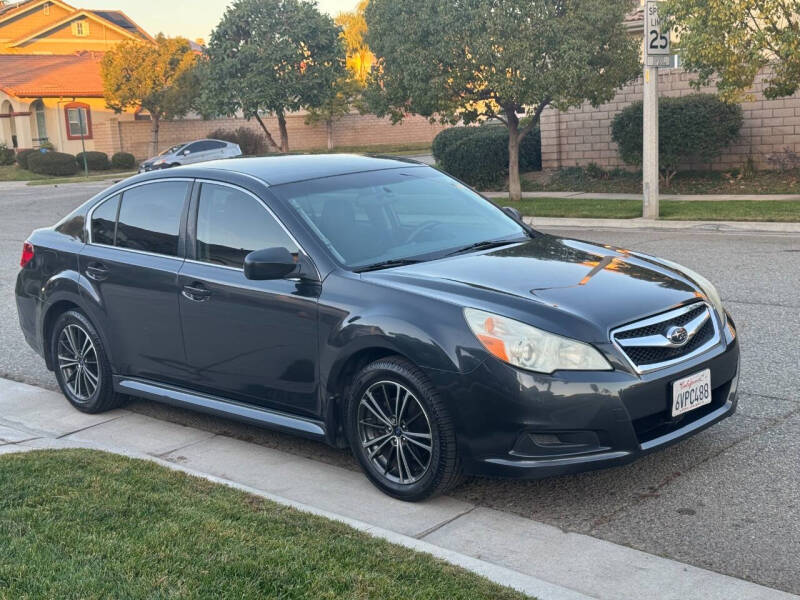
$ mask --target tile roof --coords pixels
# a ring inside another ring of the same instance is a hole
[[[103,97],[103,90],[99,56],[88,53],[69,55],[44,55],[0,54],[0,91],[18,97]]]

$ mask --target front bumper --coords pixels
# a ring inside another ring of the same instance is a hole
[[[496,360],[489,359],[471,374],[453,376],[441,372],[428,374],[446,397],[457,426],[458,445],[465,471],[472,475],[530,478],[555,476],[620,465],[686,438],[733,414],[737,403],[736,393],[739,373],[739,341],[735,339],[694,359],[651,373],[638,375],[619,369],[607,372],[558,372],[550,376],[521,371]],[[671,414],[672,382],[707,368],[711,370],[712,403],[672,419]]]

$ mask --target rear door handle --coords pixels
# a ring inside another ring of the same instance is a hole
[[[201,282],[195,282],[190,285],[184,286],[181,294],[188,299],[193,301],[202,302],[207,301],[211,295],[211,291],[205,287]]]
[[[97,281],[102,281],[106,279],[110,273],[110,269],[102,263],[94,262],[88,265],[86,269],[86,275],[91,279]]]

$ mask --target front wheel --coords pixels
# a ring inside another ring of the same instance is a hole
[[[382,491],[401,500],[418,501],[443,493],[458,483],[461,477],[461,468],[457,452],[454,426],[438,393],[422,372],[411,363],[399,357],[391,357],[370,363],[359,373],[349,391],[346,420],[348,437],[353,451],[369,479]]]
[[[112,374],[102,341],[93,325],[83,313],[71,309],[59,316],[53,328],[50,343],[57,381],[64,395],[73,406],[82,412],[91,413],[103,412],[116,407],[121,403],[123,397],[113,391]]]

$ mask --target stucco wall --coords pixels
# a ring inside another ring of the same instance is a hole
[[[543,168],[548,169],[589,164],[593,162],[605,168],[624,167],[615,142],[611,139],[611,121],[618,112],[635,101],[642,99],[643,91],[641,78],[621,90],[611,102],[596,109],[587,104],[578,109],[561,112],[554,109],[545,110],[541,118]],[[763,97],[763,74],[757,80],[752,90],[753,101],[742,103],[744,122],[739,140],[719,158],[710,163],[691,165],[697,168],[721,170],[741,166],[751,155],[759,168],[770,168],[766,157],[787,147],[800,154],[800,94],[784,99],[768,100]],[[684,96],[698,91],[689,86],[693,76],[681,70],[668,70],[659,75],[659,91],[661,96]],[[699,91],[715,93],[714,87]]]

